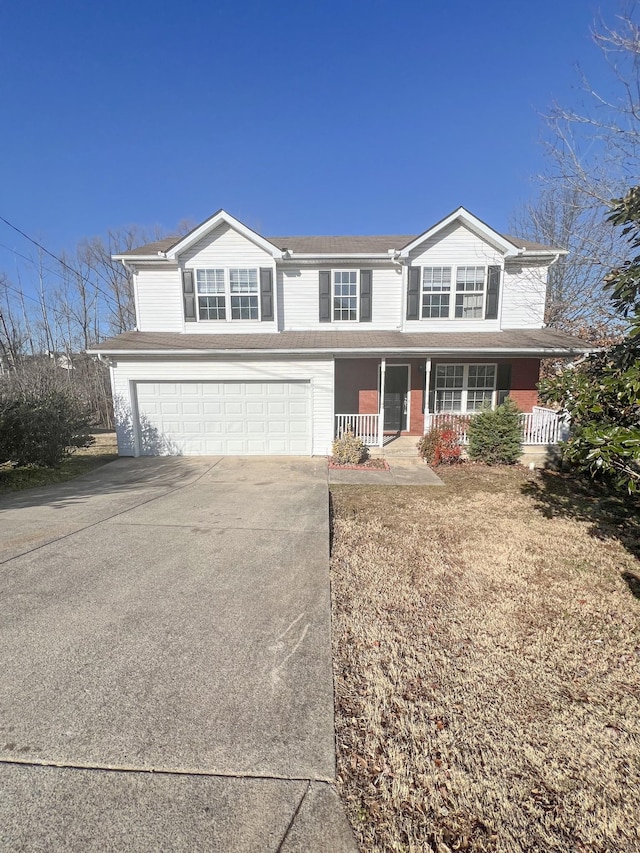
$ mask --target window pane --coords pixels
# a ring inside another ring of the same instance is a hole
[[[333,319],[337,321],[357,321],[357,303],[358,289],[357,276],[358,274],[356,270],[350,270],[346,271],[333,271]]]
[[[484,404],[491,405],[492,399],[492,391],[488,390],[475,390],[473,391],[469,390],[467,396],[467,411],[476,411],[482,408]]]
[[[204,294],[214,294],[219,293],[224,294],[224,269],[198,269],[196,273],[197,292]]]
[[[449,291],[451,284],[451,267],[423,267],[423,291]]]
[[[482,319],[483,313],[483,294],[475,294],[457,293],[456,298],[455,317],[466,319]]]
[[[258,293],[258,280],[257,269],[229,269],[230,281],[230,285],[231,293]]]
[[[462,407],[462,391],[448,390],[436,390],[436,412],[460,412]]]
[[[199,320],[226,320],[225,301],[225,296],[198,296]]]
[[[231,296],[231,319],[235,320],[239,319],[244,320],[255,320],[259,319],[258,304],[258,296]]]
[[[484,291],[485,268],[482,266],[472,267],[458,267],[456,274],[456,291]]]
[[[464,371],[463,365],[438,365],[436,368],[436,389],[449,388],[462,389],[463,385]]]
[[[493,390],[495,386],[495,365],[469,365],[468,387],[471,389],[488,389]]]
[[[422,318],[448,318],[449,314],[449,294],[428,294],[423,294],[422,313]]]

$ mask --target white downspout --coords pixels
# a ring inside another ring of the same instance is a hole
[[[380,398],[379,403],[378,439],[379,447],[383,449],[384,431],[384,399],[385,385],[386,363],[386,357],[382,357],[381,362]]]

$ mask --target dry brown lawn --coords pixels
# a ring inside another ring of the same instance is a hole
[[[640,574],[637,507],[602,502],[559,475],[532,474],[523,468],[496,469],[467,465],[444,472],[445,488],[386,488],[347,486],[333,488],[332,579],[339,791],[363,851],[572,851],[640,851]]]

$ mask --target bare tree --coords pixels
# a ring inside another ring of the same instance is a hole
[[[602,292],[602,280],[607,271],[625,260],[626,244],[605,219],[612,200],[623,195],[640,172],[640,18],[638,3],[624,3],[619,14],[610,24],[600,19],[592,30],[592,38],[600,52],[605,72],[601,89],[592,86],[585,74],[580,73],[581,101],[574,107],[554,106],[546,118],[548,169],[539,179],[540,190],[537,198],[512,216],[511,228],[522,236],[569,250],[569,255],[551,267],[545,320],[548,324],[578,334],[595,343],[618,337],[620,325]]]

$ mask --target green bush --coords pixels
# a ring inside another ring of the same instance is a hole
[[[70,391],[52,388],[46,389],[24,389],[8,388],[0,400],[0,456],[3,462],[11,461],[15,466],[34,465],[53,468],[58,467],[69,452],[73,449],[90,445],[93,441],[87,407],[79,397]]]
[[[467,433],[469,441],[468,453],[470,458],[481,461],[487,464],[513,464],[520,459],[522,444],[522,434],[519,415],[520,411],[516,404],[508,397],[504,403],[493,410],[487,407],[471,418]]]
[[[419,454],[429,465],[454,464],[460,461],[461,455],[461,449],[457,433],[454,429],[433,427],[419,440],[417,445]]]
[[[334,460],[340,464],[358,464],[364,461],[368,455],[368,449],[361,439],[357,437],[348,429],[341,436],[333,442],[332,451]]]

